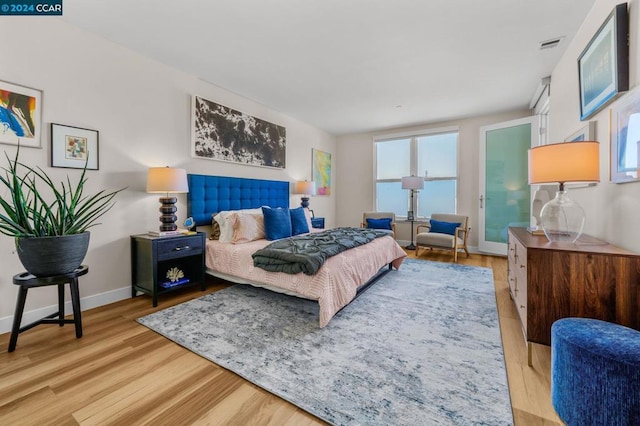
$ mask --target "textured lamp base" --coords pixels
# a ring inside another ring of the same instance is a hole
[[[309,202],[310,198],[308,197],[301,197],[301,206],[304,208],[308,208],[309,206]]]
[[[161,223],[159,229],[161,232],[166,231],[174,231],[177,229],[177,225],[175,223],[177,219],[175,212],[177,211],[177,207],[174,205],[177,201],[177,197],[161,197],[159,200],[161,204],[159,211],[162,213],[159,219]]]

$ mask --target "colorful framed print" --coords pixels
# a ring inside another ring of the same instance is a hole
[[[331,154],[326,152],[315,149],[312,149],[312,173],[313,179],[316,185],[316,195],[331,195]]]
[[[580,120],[584,121],[595,114],[629,88],[629,50],[628,43],[629,29],[627,3],[621,3],[615,7],[593,37],[578,59],[580,102]]]
[[[6,82],[0,81],[0,143],[37,148],[41,148],[41,130],[42,92],[39,90],[21,86]]]
[[[88,170],[99,170],[99,131],[93,130],[53,123],[51,125],[51,166],[54,167],[84,169],[85,163]]]
[[[191,149],[193,157],[238,163],[248,165],[270,167],[284,169],[286,164],[286,128],[249,115],[194,95],[192,101],[192,134]]]
[[[635,181],[639,181],[638,168],[640,164],[638,159],[640,140],[640,89],[636,88],[611,106],[610,113],[611,150],[610,157],[610,180],[615,183],[622,183]]]

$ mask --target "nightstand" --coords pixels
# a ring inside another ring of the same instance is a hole
[[[313,217],[315,218],[311,218],[312,227],[318,229],[324,229],[325,225],[325,218],[321,217]]]
[[[151,295],[154,308],[158,303],[158,295],[186,286],[200,285],[201,290],[205,291],[205,242],[206,234],[201,231],[194,235],[184,235],[164,237],[158,237],[147,234],[131,235],[131,271],[132,297],[136,297],[138,291]],[[166,276],[170,270],[182,272],[182,277],[175,276],[173,281]]]

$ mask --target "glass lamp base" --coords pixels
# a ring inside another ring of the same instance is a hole
[[[540,218],[544,232],[549,241],[554,242],[569,242],[573,243],[581,236],[585,222],[585,214],[582,207],[569,198],[566,191],[556,191],[556,197],[545,204],[540,213]]]

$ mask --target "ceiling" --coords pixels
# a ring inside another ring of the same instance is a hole
[[[596,0],[185,0],[65,0],[63,20],[121,45],[336,135],[370,131],[467,117],[527,107],[541,79],[549,75]],[[540,42],[564,36],[558,47],[540,50]]]

